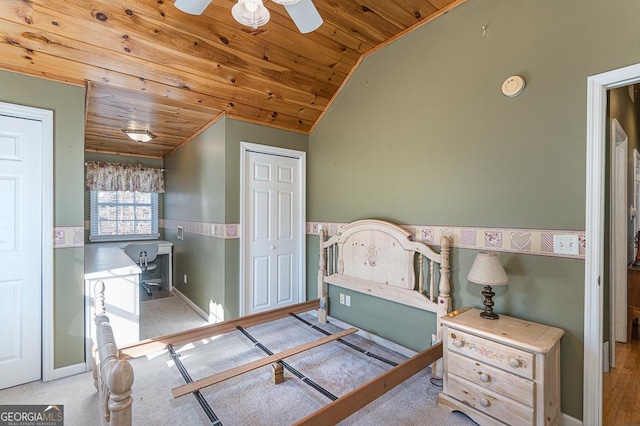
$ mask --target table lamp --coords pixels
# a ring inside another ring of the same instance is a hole
[[[476,257],[467,277],[468,281],[485,286],[484,290],[482,294],[485,298],[484,302],[485,310],[479,314],[483,318],[493,320],[498,319],[499,315],[493,312],[493,306],[494,304],[492,299],[495,294],[492,290],[492,286],[501,285],[506,285],[508,282],[508,278],[500,262],[495,253],[479,252]]]

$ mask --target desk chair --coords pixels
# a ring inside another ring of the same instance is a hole
[[[161,284],[146,282],[144,277],[149,275],[149,273],[157,268],[157,264],[154,262],[158,253],[158,243],[152,242],[147,243],[131,243],[124,247],[125,253],[134,261],[138,264],[142,271],[141,274],[141,280],[140,284],[150,297],[151,295],[152,297],[151,286],[156,286],[162,289]]]

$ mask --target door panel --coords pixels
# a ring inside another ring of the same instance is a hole
[[[245,185],[245,192],[248,202],[248,216],[244,216],[251,229],[246,230],[251,237],[247,242],[249,246],[247,252],[249,258],[245,263],[248,267],[244,273],[246,282],[251,283],[246,292],[245,315],[299,302],[299,264],[301,257],[299,248],[301,235],[300,228],[301,222],[296,210],[301,208],[300,167],[299,159],[248,151],[246,169],[249,180]]]
[[[35,380],[41,379],[41,361],[42,221],[42,122],[5,116],[0,116],[0,211],[0,343],[0,389]]]
[[[253,261],[254,268],[253,266],[254,273],[252,282],[251,303],[252,310],[258,309],[262,309],[270,305],[268,287],[269,289],[269,284],[270,270],[269,265],[270,261],[269,257],[263,256],[265,257],[255,257]]]
[[[277,303],[278,305],[290,303],[296,303],[293,299],[293,293],[292,289],[293,285],[293,278],[292,273],[293,269],[292,264],[293,256],[289,254],[278,256],[277,292]]]
[[[0,329],[0,341],[4,343],[0,347],[0,362],[15,360],[19,359],[21,355],[21,351],[20,342],[22,333],[21,326],[21,317],[20,306],[22,297],[20,291],[23,283],[20,281],[0,281],[0,322],[2,326]]]

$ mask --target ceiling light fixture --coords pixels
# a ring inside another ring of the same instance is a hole
[[[267,8],[263,4],[262,0],[238,0],[237,4],[234,5],[231,10],[233,18],[239,23],[243,25],[249,26],[254,29],[254,30],[268,22],[270,18],[270,14]]]
[[[144,129],[121,129],[128,137],[137,142],[148,142],[155,138],[156,136],[148,130]]]
[[[316,30],[322,25],[323,21],[312,0],[272,0],[273,2],[283,6],[301,33],[305,34]],[[266,24],[270,18],[270,14],[263,4],[263,0],[237,0],[237,4],[232,7],[232,16],[237,22],[255,29],[259,26]],[[175,0],[174,5],[183,12],[194,15],[201,15],[211,2],[213,0]]]

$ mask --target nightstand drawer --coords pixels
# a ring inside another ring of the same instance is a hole
[[[513,426],[520,425],[532,425],[534,422],[534,409],[497,393],[490,391],[452,374],[449,373],[446,393],[461,402]]]
[[[532,353],[527,352],[470,334],[455,329],[449,328],[446,336],[447,346],[448,350],[458,353],[481,362],[487,364],[497,367],[514,374],[532,380],[534,369],[534,357]]]
[[[448,372],[464,378],[469,381],[490,390],[520,402],[530,407],[534,406],[534,382],[494,367],[479,362],[449,351],[447,360],[448,366]]]

